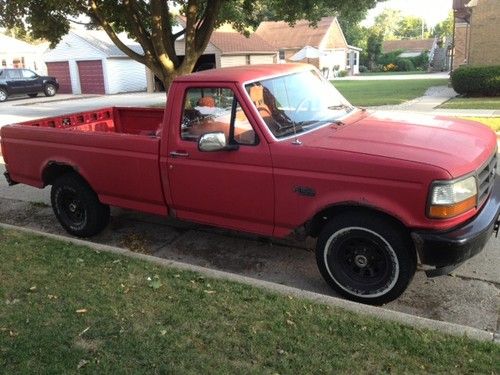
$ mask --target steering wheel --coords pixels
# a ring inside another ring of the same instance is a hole
[[[311,98],[305,97],[299,102],[299,103],[293,113],[294,118],[295,117],[302,106],[306,103],[312,104],[312,102]],[[309,106],[310,109],[310,105]]]

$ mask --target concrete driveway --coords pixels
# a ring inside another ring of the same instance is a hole
[[[129,106],[127,107],[158,105],[166,102],[166,93],[142,93],[132,93],[112,95],[75,95],[59,94],[53,97],[49,98],[42,96],[31,98],[24,96],[9,98],[6,102],[0,103],[0,127],[3,125],[35,119],[43,117],[50,117],[65,114],[113,106]]]
[[[313,250],[315,245],[312,239],[303,242],[277,241],[239,233],[113,208],[111,223],[103,233],[93,238],[94,242],[118,246],[168,259],[209,267],[329,295],[336,295],[322,279],[317,269]],[[450,276],[428,279],[423,272],[418,272],[408,290],[397,300],[387,305],[387,308],[429,318],[461,324],[494,332],[499,332],[500,283],[500,239],[492,238],[483,252],[459,268]],[[67,235],[57,222],[50,207],[49,189],[40,190],[20,185],[9,188],[4,180],[0,178],[0,222],[36,229],[51,233]],[[0,174],[5,167],[0,163]]]

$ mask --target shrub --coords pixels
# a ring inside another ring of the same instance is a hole
[[[459,94],[470,96],[500,96],[500,65],[494,66],[463,66],[452,72],[451,77],[452,88]]]
[[[348,75],[348,71],[346,70],[340,70],[338,73],[338,77],[346,77]]]
[[[429,62],[429,56],[427,52],[422,52],[421,54],[415,57],[410,58],[416,68],[421,68],[421,70],[425,70],[428,68]]]
[[[397,69],[397,65],[392,63],[390,63],[388,64],[383,67],[383,71],[385,72],[396,71]]]
[[[383,54],[378,58],[377,63],[381,65],[386,66],[390,64],[395,64],[396,60],[397,60],[399,55],[404,51],[402,50],[395,50],[397,51],[390,52]]]
[[[397,70],[400,71],[413,71],[415,70],[415,66],[411,59],[405,58],[401,58],[396,61]]]
[[[368,71],[368,68],[366,66],[362,65],[359,66],[359,71],[360,73],[364,73]]]

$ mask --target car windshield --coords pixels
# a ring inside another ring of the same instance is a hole
[[[353,110],[353,106],[335,89],[333,85],[324,79],[314,70],[310,70],[249,83],[245,87],[251,99],[267,126],[276,138],[281,138],[313,129],[328,123],[339,123],[338,119]]]

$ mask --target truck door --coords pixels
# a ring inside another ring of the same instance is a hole
[[[167,169],[170,191],[170,206],[179,218],[244,231],[269,235],[273,233],[274,217],[274,188],[271,158],[268,145],[258,128],[253,126],[244,103],[235,92],[233,84],[208,87],[192,86],[177,89],[175,108],[183,108],[171,117],[166,165],[161,166]],[[204,133],[222,132],[232,149],[209,152],[201,151],[198,146],[198,141]]]
[[[19,94],[24,92],[23,89],[24,81],[21,74],[21,70],[19,69],[9,69],[7,70],[6,71],[6,75],[7,85],[9,89],[9,94]]]
[[[24,69],[22,71],[22,75],[24,82],[24,92],[27,93],[33,93],[43,91],[43,88],[42,81],[37,74],[30,70]]]

